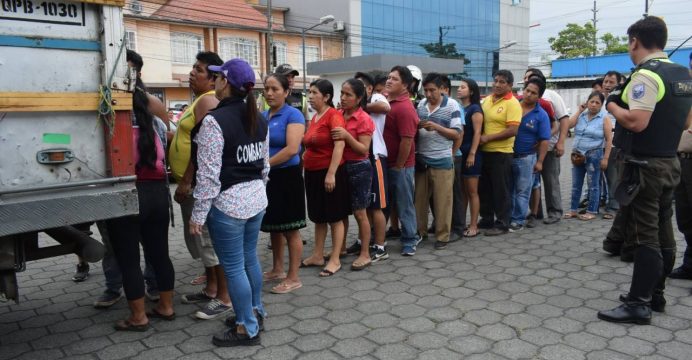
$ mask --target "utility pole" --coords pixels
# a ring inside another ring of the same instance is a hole
[[[449,30],[457,28],[454,26],[440,26],[438,27],[439,31],[439,41],[438,39],[439,48],[440,52],[442,52],[443,46],[443,36],[448,32],[444,32],[443,34],[443,30]]]
[[[596,0],[594,0],[592,12],[593,12],[593,21],[592,19],[594,29],[593,42],[593,56],[597,56],[597,14],[599,10],[597,8],[597,4]]]
[[[268,31],[266,37],[266,52],[265,56],[266,58],[266,74],[270,74],[272,71],[273,49],[273,33],[272,24],[273,20],[272,13],[272,0],[267,0],[267,9]]]
[[[645,0],[645,13],[644,11],[643,17],[647,17],[648,16],[649,8],[649,0]]]

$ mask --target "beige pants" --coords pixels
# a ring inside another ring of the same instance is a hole
[[[193,259],[201,259],[205,269],[219,265],[219,261],[215,253],[212,241],[209,235],[206,224],[202,228],[202,235],[191,235],[189,231],[189,223],[194,205],[194,199],[192,196],[188,196],[184,202],[180,204],[183,221],[185,243]]]
[[[435,221],[435,237],[437,241],[448,242],[450,235],[452,213],[453,199],[454,169],[438,169],[428,168],[424,171],[415,173],[415,203],[418,233],[422,237],[427,234],[428,222],[428,215],[429,201],[432,196],[433,202],[433,210]]]

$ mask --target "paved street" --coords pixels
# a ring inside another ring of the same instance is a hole
[[[605,255],[599,247],[610,223],[603,220],[588,222],[564,220],[558,224],[493,238],[479,237],[454,243],[444,250],[434,251],[431,242],[421,244],[415,257],[406,259],[399,255],[400,244],[390,241],[390,259],[358,272],[350,272],[347,266],[332,278],[317,278],[318,269],[301,269],[303,288],[286,295],[269,294],[270,284],[265,284],[264,300],[269,314],[261,346],[235,349],[217,348],[211,344],[211,335],[223,328],[222,320],[202,321],[192,317],[198,306],[180,304],[180,296],[176,296],[177,321],[171,322],[152,320],[152,329],[144,333],[120,333],[112,329],[113,322],[128,315],[124,299],[109,310],[96,310],[90,305],[103,290],[103,276],[99,264],[92,264],[91,278],[77,285],[70,280],[74,270],[75,256],[69,256],[31,262],[19,277],[21,304],[0,304],[0,359],[113,359],[128,358],[157,359],[207,359],[230,358],[267,359],[511,359],[689,359],[692,352],[692,298],[689,294],[692,283],[674,279],[668,283],[666,314],[655,314],[652,326],[616,325],[596,319],[596,311],[616,306],[617,296],[628,289],[632,266]],[[185,248],[178,214],[178,226],[171,230],[171,254],[177,275],[176,290],[178,294],[195,290],[188,282],[201,271],[201,264],[191,260]],[[571,178],[569,160],[563,159],[563,202],[567,203]],[[271,253],[265,248],[269,237],[263,234],[259,248],[263,266],[269,266]],[[307,254],[312,240],[312,227],[301,232],[308,241]],[[355,224],[352,220],[348,243],[355,237]],[[685,245],[676,230],[680,254]]]

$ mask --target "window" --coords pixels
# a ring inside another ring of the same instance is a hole
[[[196,54],[202,50],[202,37],[198,35],[185,33],[171,33],[171,56],[172,62],[176,63],[191,64],[195,62]]]
[[[287,44],[284,42],[274,42],[274,48],[275,52],[276,64],[273,64],[274,68],[275,67],[279,65],[288,63],[287,56]]]
[[[259,66],[258,57],[258,42],[259,41],[241,38],[221,38],[219,41],[219,54],[223,60],[224,59],[241,58],[245,60],[251,65],[256,67]]]
[[[135,31],[127,30],[125,31],[126,47],[127,49],[135,51],[137,50],[136,33]]]
[[[320,57],[319,48],[318,46],[306,46],[305,49],[305,61],[306,67],[308,63],[313,62],[320,61]],[[299,65],[302,69],[303,64],[303,60],[302,47],[298,49],[300,49],[299,58]],[[302,70],[305,71],[305,69]]]

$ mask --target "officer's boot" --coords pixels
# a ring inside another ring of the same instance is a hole
[[[664,296],[665,284],[666,279],[672,270],[675,262],[675,248],[664,248],[661,249],[663,264],[663,275],[654,288],[650,305],[652,311],[663,313],[665,311],[666,301]],[[622,294],[619,299],[623,303],[627,301],[628,294]]]
[[[641,245],[636,248],[633,274],[630,290],[623,304],[611,310],[607,310],[598,312],[598,318],[609,322],[626,323],[632,323],[646,325],[651,324],[651,309],[650,304],[651,298],[654,288],[659,281],[662,275],[662,269],[663,263],[660,249],[656,249]]]
[[[620,255],[622,246],[623,246],[623,241],[618,239],[612,238],[608,235],[606,238],[603,242],[603,249],[610,254],[614,256]]]
[[[614,256],[620,255],[623,246],[627,231],[627,217],[625,212],[621,209],[616,212],[616,214],[610,229],[603,243],[603,249],[607,252]]]
[[[624,262],[633,262],[635,257],[635,251],[636,247],[632,244],[625,242],[624,242],[621,248],[620,253],[620,260]]]

